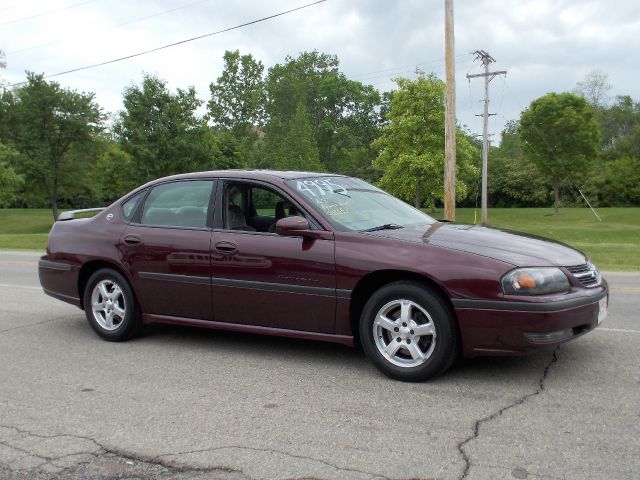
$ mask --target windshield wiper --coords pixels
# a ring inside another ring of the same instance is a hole
[[[405,228],[401,225],[400,225],[392,223],[382,225],[378,226],[367,229],[361,230],[361,232],[371,232],[383,230],[391,230]]]

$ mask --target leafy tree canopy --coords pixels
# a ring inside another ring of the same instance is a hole
[[[234,159],[230,161],[227,152],[221,153],[217,148],[217,140],[204,119],[196,115],[196,111],[203,103],[197,97],[193,86],[185,90],[178,88],[175,94],[168,90],[165,81],[153,76],[145,75],[141,86],[135,85],[127,88],[124,93],[124,110],[114,128],[122,150],[131,157],[133,175],[138,183],[173,174],[211,168],[235,166],[238,162]]]
[[[289,127],[273,154],[273,159],[274,167],[281,170],[322,171],[322,166],[319,159],[319,154],[308,117],[303,103],[299,102],[295,113],[289,123]]]
[[[301,53],[297,58],[287,57],[284,63],[270,68],[266,79],[268,127],[267,134],[277,139],[272,144],[278,144],[287,131],[291,120],[296,113],[300,102],[304,105],[320,155],[320,161],[324,169],[336,172],[343,172],[364,167],[361,165],[353,165],[352,161],[359,158],[367,164],[374,158],[369,149],[370,142],[378,135],[378,119],[376,108],[380,102],[379,93],[372,87],[349,79],[339,71],[339,62],[336,56],[313,51]],[[351,149],[363,149],[370,154],[345,160]]]
[[[15,164],[19,156],[19,153],[1,144],[0,145],[0,208],[8,207],[16,200],[18,192],[23,185],[24,182],[22,177],[16,173],[11,164]]]
[[[548,188],[544,178],[531,160],[522,155],[521,142],[519,134],[519,123],[513,120],[506,123],[505,127],[501,134],[500,146],[491,148],[489,156],[489,181],[488,185],[489,201],[491,205],[504,207],[511,206],[542,206],[549,200]]]
[[[593,108],[581,97],[571,93],[550,93],[533,101],[528,109],[524,110],[521,115],[519,132],[522,142],[523,154],[534,163],[548,182],[554,186],[554,207],[557,213],[559,206],[559,190],[562,185],[579,183],[584,181],[597,154],[600,143],[600,131]]]
[[[422,207],[426,199],[431,206],[435,200],[442,200],[444,192],[443,176],[444,168],[444,134],[445,84],[433,74],[419,76],[416,80],[401,78],[395,79],[399,89],[392,94],[388,116],[388,123],[382,129],[381,136],[373,142],[373,146],[380,151],[373,165],[384,172],[379,183],[382,188],[406,200],[412,200],[416,207]],[[457,172],[465,170],[473,174],[475,169],[472,164],[472,158],[477,154],[477,146],[460,130],[457,136]],[[458,198],[465,198],[467,190],[466,185],[458,177],[456,191]]]
[[[226,51],[224,55],[224,68],[222,73],[215,83],[210,84],[211,99],[208,103],[209,115],[215,125],[227,130],[233,131],[237,136],[247,135],[252,127],[259,129],[264,127],[266,120],[265,115],[266,93],[263,77],[264,67],[260,61],[254,59],[252,55],[240,55],[239,50]]]
[[[99,106],[95,103],[93,94],[81,93],[60,87],[58,83],[45,81],[42,75],[28,73],[26,83],[13,91],[6,91],[2,97],[0,132],[2,142],[19,152],[21,161],[15,168],[24,177],[26,189],[32,194],[38,194],[47,197],[55,219],[58,214],[58,199],[61,192],[66,193],[81,185],[91,161],[83,155],[71,155],[72,151],[81,152],[94,141],[94,136],[102,130],[103,115]]]

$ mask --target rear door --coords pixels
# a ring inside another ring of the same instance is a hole
[[[212,180],[184,180],[165,183],[154,186],[123,233],[120,244],[124,264],[128,267],[134,279],[135,290],[144,312],[148,314],[206,320],[212,320],[212,302],[210,262],[212,212],[212,198],[216,183]]]
[[[275,221],[284,215],[307,215],[287,195],[271,186],[249,181],[230,180],[221,182],[218,188],[215,225],[212,240],[213,305],[215,320],[250,325],[327,333],[334,333],[336,303],[334,249],[333,235],[327,232],[326,239],[307,239],[300,237],[283,237],[275,233]]]

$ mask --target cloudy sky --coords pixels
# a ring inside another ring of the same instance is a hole
[[[106,111],[119,111],[124,87],[141,81],[142,72],[153,73],[168,81],[171,88],[193,85],[202,99],[209,99],[208,84],[221,74],[223,51],[230,49],[252,54],[268,67],[308,49],[337,54],[345,75],[385,91],[393,87],[392,77],[415,76],[415,67],[444,76],[444,0],[328,0],[322,3],[281,17],[117,63],[55,77],[64,86],[93,93]],[[628,94],[640,101],[640,2],[616,0],[600,1],[578,0],[456,0],[455,7],[457,118],[474,133],[481,133],[481,119],[473,115],[482,111],[482,80],[467,81],[465,75],[482,70],[470,51],[485,49],[497,60],[492,69],[508,71],[506,79],[495,78],[491,84],[491,131],[499,133],[506,120],[515,119],[532,100],[551,91],[569,91],[589,72],[597,69],[610,75],[611,95]],[[9,84],[23,81],[27,70],[48,75],[109,60],[227,28],[310,3],[314,0],[235,0],[0,0],[0,47],[6,54],[7,69],[0,74]]]

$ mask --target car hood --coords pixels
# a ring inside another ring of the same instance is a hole
[[[509,263],[515,266],[568,266],[584,264],[587,260],[584,254],[573,248],[556,241],[512,231],[473,225],[438,222],[430,225],[410,226],[401,229],[377,231],[374,235],[415,242],[476,254]]]

